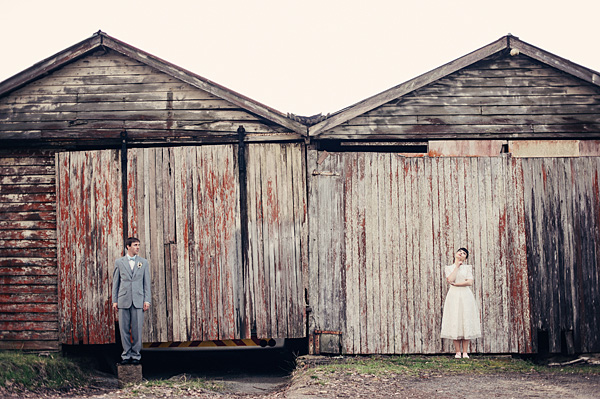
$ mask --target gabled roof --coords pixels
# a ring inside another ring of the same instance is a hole
[[[200,76],[177,66],[114,38],[99,30],[91,37],[44,60],[0,83],[0,97],[50,73],[59,68],[100,48],[108,48],[147,65],[175,78],[230,102],[248,111],[302,135],[306,135],[307,127],[289,118],[284,114],[278,111]]]
[[[507,35],[494,42],[475,51],[415,78],[355,104],[334,114],[330,117],[314,125],[309,127],[309,136],[313,137],[338,126],[354,118],[396,99],[456,72],[488,57],[508,49],[517,51],[522,54],[595,85],[600,87],[600,73],[584,67],[531,45],[511,35]]]

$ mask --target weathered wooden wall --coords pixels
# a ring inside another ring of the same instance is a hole
[[[140,254],[150,261],[152,276],[152,306],[145,320],[144,342],[184,341],[240,338],[242,326],[237,311],[243,298],[243,292],[238,289],[240,278],[240,230],[237,168],[233,145],[217,146],[131,149],[128,154],[128,196],[129,236],[137,236],[142,242]]]
[[[576,158],[522,159],[524,177],[527,242],[527,255],[530,271],[530,296],[533,331],[533,344],[536,351],[545,345],[550,353],[574,351],[580,353],[600,351],[600,196],[599,187],[600,157],[583,157]],[[548,342],[538,342],[538,330],[545,332]]]
[[[441,312],[447,288],[442,267],[451,263],[456,249],[464,245],[472,251],[469,261],[475,266],[475,284],[473,289],[479,305],[483,322],[483,338],[477,340],[474,350],[484,353],[531,353],[528,279],[523,208],[523,184],[521,164],[509,157],[481,158],[406,158],[390,153],[327,153],[311,150],[308,157],[309,189],[310,249],[309,280],[310,330],[342,331],[342,345],[344,353],[436,353],[450,350],[450,342],[443,346],[440,336]]]
[[[103,344],[115,341],[115,319],[116,315],[112,309],[111,288],[114,260],[123,255],[123,225],[122,212],[120,151],[114,150],[81,152],[61,152],[56,154],[57,186],[57,219],[59,280],[58,289],[59,313],[57,317],[60,325],[60,342],[68,344]]]
[[[383,140],[394,138],[431,140],[438,139],[485,139],[573,137],[600,133],[600,104],[597,87],[523,55],[511,57],[503,53],[483,60],[350,120],[341,125],[321,134],[320,138],[363,138]]]
[[[1,149],[0,154],[0,349],[53,350],[58,349],[58,324],[56,240],[55,170],[53,151],[29,149],[25,150],[13,150]]]
[[[305,310],[305,289],[308,283],[306,274],[308,265],[308,234],[304,146],[298,143],[282,144],[252,144],[248,146],[248,184],[248,226],[249,254],[247,282],[248,307],[251,316],[250,323],[261,336],[296,338],[304,337],[306,333]]]
[[[201,90],[137,61],[111,50],[97,52],[75,61],[48,75],[0,99],[0,140],[39,140],[57,143],[73,143],[79,146],[93,144],[101,140],[104,146],[112,140],[118,145],[121,131],[127,130],[129,139],[135,141],[152,141],[163,142],[167,135],[170,141],[195,139],[209,141],[237,140],[237,129],[240,124],[244,125],[248,138],[260,140],[261,135],[268,134],[268,139],[285,138],[289,130],[271,123],[205,91]]]
[[[237,145],[131,149],[128,158],[129,235],[138,236],[142,241],[141,253],[149,259],[152,271],[153,305],[146,320],[144,342],[156,342],[247,338],[254,334],[260,337],[295,338],[305,335],[305,308],[302,267],[306,265],[305,190],[302,146],[298,144],[251,144],[247,148],[248,235],[248,265],[242,266],[242,250]]]

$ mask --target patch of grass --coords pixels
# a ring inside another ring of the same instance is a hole
[[[218,392],[224,390],[224,384],[220,382],[211,381],[199,378],[194,378],[185,374],[183,375],[164,380],[158,380],[144,381],[142,384],[136,385],[132,392],[141,393],[150,393],[154,391],[158,388],[175,389],[174,393],[172,394],[179,395],[192,391],[211,391]]]
[[[54,354],[47,356],[40,356],[36,354],[30,354],[18,352],[0,352],[0,386],[6,390],[10,391],[33,390],[42,388],[47,389],[63,390],[81,386],[87,382],[87,379],[79,366],[72,361],[58,354]]]
[[[567,366],[559,368],[553,368],[537,365],[530,361],[508,357],[476,356],[469,359],[462,359],[458,360],[448,356],[371,356],[369,357],[349,357],[341,359],[333,359],[327,364],[316,365],[313,369],[316,374],[324,375],[337,372],[353,372],[361,374],[368,374],[377,375],[390,373],[416,376],[442,374],[482,374],[505,373],[531,373],[600,374],[600,366]]]

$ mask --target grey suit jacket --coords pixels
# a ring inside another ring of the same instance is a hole
[[[149,265],[148,261],[140,256],[136,256],[133,271],[131,270],[127,256],[125,256],[116,260],[113,276],[112,299],[112,303],[118,303],[118,308],[128,308],[133,305],[136,308],[142,308],[144,302],[151,303],[151,285]]]

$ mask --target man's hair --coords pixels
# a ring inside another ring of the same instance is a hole
[[[126,247],[130,247],[133,243],[138,242],[139,244],[140,240],[138,238],[134,237],[128,237],[125,243]]]

